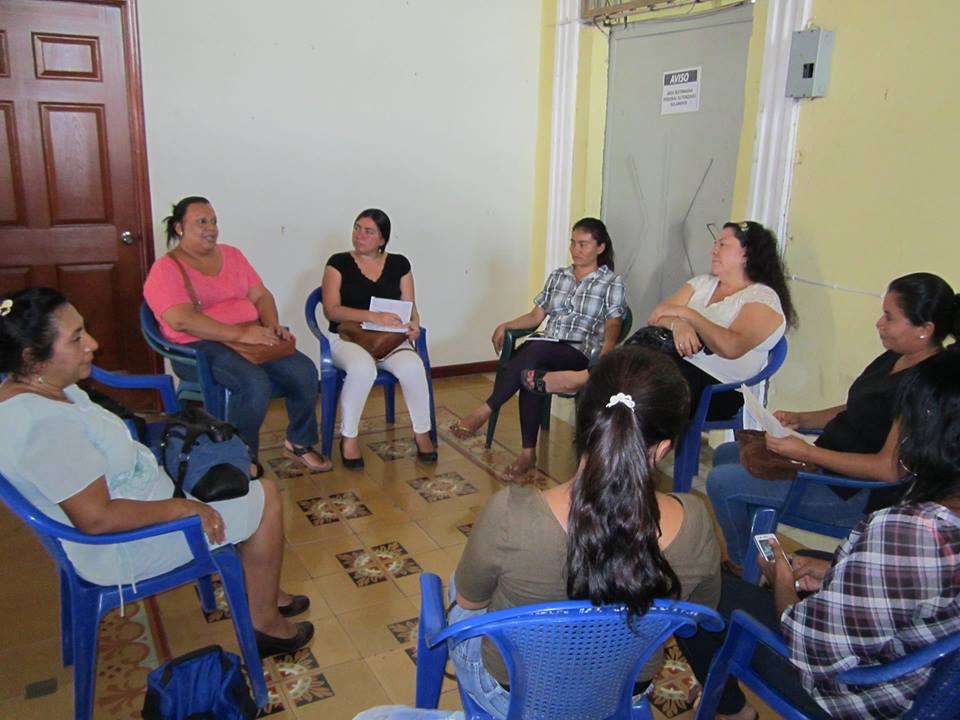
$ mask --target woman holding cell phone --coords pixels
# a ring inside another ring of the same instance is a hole
[[[726,617],[741,608],[783,636],[790,652],[789,663],[768,652],[752,665],[759,674],[811,718],[901,717],[929,676],[931,667],[872,686],[849,686],[835,680],[838,673],[849,668],[885,664],[960,631],[960,363],[960,351],[951,348],[916,366],[903,380],[895,404],[902,439],[896,451],[897,463],[915,478],[901,503],[869,515],[854,528],[831,560],[797,554],[791,561],[768,536],[758,535],[755,541],[770,550],[773,560],[757,557],[770,588],[761,588],[724,573],[719,612]],[[701,632],[690,638],[676,638],[699,680],[705,680],[711,656],[723,641],[722,635]],[[729,681],[718,707],[720,717],[752,720],[757,712],[747,704],[735,681]]]

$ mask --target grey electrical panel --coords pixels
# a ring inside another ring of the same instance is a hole
[[[834,32],[825,29],[816,28],[793,33],[790,54],[786,85],[786,96],[800,98],[821,97],[825,96],[828,88],[831,60],[834,43]]]

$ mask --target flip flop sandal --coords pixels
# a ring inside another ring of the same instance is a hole
[[[333,465],[331,461],[327,459],[312,446],[298,446],[291,444],[289,447],[285,442],[284,447],[284,454],[289,458],[295,460],[305,466],[309,471],[318,473],[327,472],[333,469]],[[321,458],[321,465],[316,465],[308,461],[305,456],[310,453],[314,453],[316,456]]]
[[[546,388],[544,377],[548,371],[540,369],[524,368],[521,375],[523,387],[529,392],[541,395],[547,395],[551,394]],[[529,378],[532,373],[532,379]]]

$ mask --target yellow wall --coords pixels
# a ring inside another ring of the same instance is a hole
[[[812,24],[836,31],[828,97],[802,102],[786,258],[794,274],[840,285],[880,292],[892,278],[913,271],[934,271],[960,289],[960,252],[954,221],[960,148],[955,132],[960,122],[960,103],[954,90],[953,58],[960,15],[960,2],[905,3],[894,0],[873,0],[868,7],[860,0],[816,0]],[[879,314],[879,299],[796,283],[790,284],[801,316],[801,328],[791,336],[789,361],[774,381],[773,403],[780,407],[814,408],[842,402],[851,381],[881,349],[873,324]]]
[[[530,257],[528,269],[529,296],[533,298],[543,286],[546,249],[548,193],[551,140],[553,79],[557,0],[542,0],[542,20],[540,42],[540,62],[538,84],[538,111],[536,159],[534,181],[534,201]]]
[[[955,130],[960,124],[960,101],[953,90],[952,58],[956,29],[960,24],[960,2],[905,3],[895,0],[814,0],[813,24],[836,32],[828,97],[802,101],[786,257],[789,271],[802,277],[878,293],[896,276],[919,270],[938,272],[960,291],[960,247],[952,227],[960,152]],[[800,314],[800,327],[789,335],[791,354],[772,385],[772,406],[808,409],[841,403],[852,380],[881,349],[873,324],[879,314],[880,299],[791,281],[790,287]],[[599,208],[603,143],[603,109],[606,93],[606,39],[594,28],[584,28],[581,42],[590,37],[593,51],[581,58],[581,74],[589,77],[591,113],[578,115],[573,208],[592,212]],[[754,25],[748,57],[743,122],[731,218],[745,217],[750,178],[768,1],[758,0],[754,7]]]

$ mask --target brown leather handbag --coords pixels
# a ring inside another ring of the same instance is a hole
[[[338,333],[341,339],[358,344],[376,360],[381,360],[401,346],[407,339],[406,333],[399,333],[367,330],[362,328],[361,323],[354,321],[347,321],[338,323]]]
[[[292,336],[286,339],[278,337],[276,344],[270,345],[232,341],[223,341],[222,343],[236,352],[249,362],[259,365],[291,355],[296,351],[295,340]],[[202,306],[187,272],[177,257],[172,252],[167,255],[175,262],[182,275],[186,289],[194,309],[202,314]],[[236,325],[240,327],[262,324],[258,321],[243,323]]]
[[[795,460],[769,450],[766,445],[766,432],[754,430],[736,430],[735,436],[740,452],[740,462],[751,475],[760,479],[773,480],[794,480],[798,472],[817,472],[821,469],[813,464]]]

